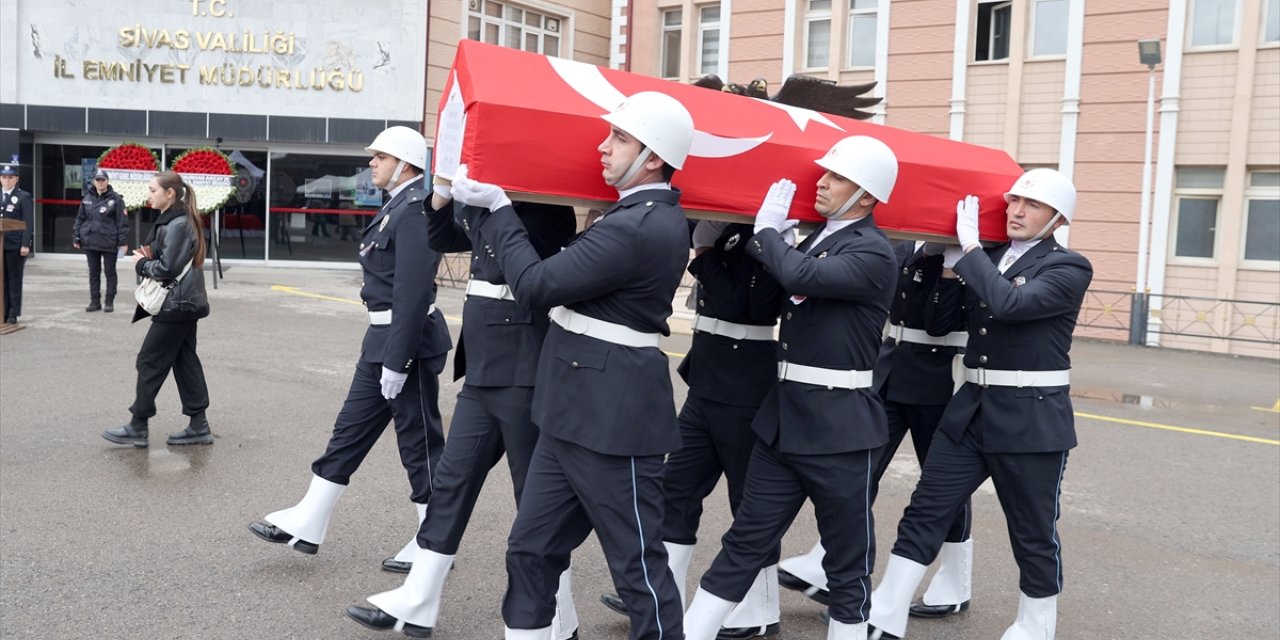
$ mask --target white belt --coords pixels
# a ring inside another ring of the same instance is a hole
[[[515,301],[509,286],[504,284],[500,285],[481,280],[473,279],[468,281],[465,293],[468,296],[476,296],[500,300],[504,300]]]
[[[815,385],[848,389],[868,388],[872,386],[873,372],[869,370],[840,370],[800,365],[780,360],[778,364],[778,377],[780,381],[791,381]]]
[[[550,309],[550,318],[558,325],[570,332],[591,337],[623,346],[636,347],[658,347],[661,335],[657,333],[644,333],[619,324],[592,318],[562,306]]]
[[[965,368],[965,381],[983,386],[1024,387],[1048,387],[1065,386],[1069,384],[1069,370],[1038,371],[1006,370],[994,370],[982,368]]]
[[[394,312],[390,309],[379,311],[368,311],[369,320],[369,324],[378,326],[391,325]],[[429,307],[427,315],[432,315],[437,309],[433,303]]]
[[[696,315],[693,325],[694,331],[714,334],[738,340],[747,340],[768,341],[774,339],[774,326],[749,325],[730,322],[706,316]]]
[[[950,333],[945,336],[932,336],[925,331],[887,323],[884,332],[885,337],[894,338],[897,343],[905,342],[917,344],[930,345],[946,347],[958,347],[962,348],[966,346],[968,337],[966,332],[959,331]]]

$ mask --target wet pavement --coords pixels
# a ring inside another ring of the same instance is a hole
[[[0,337],[0,638],[388,638],[345,619],[344,607],[401,583],[401,577],[378,570],[379,562],[410,540],[416,521],[391,436],[379,442],[341,500],[319,555],[308,556],[254,538],[244,525],[301,498],[346,390],[364,326],[357,271],[234,266],[211,297],[214,316],[200,323],[199,344],[213,402],[209,416],[218,441],[206,447],[165,447],[164,433],[184,426],[172,382],[161,392],[149,449],[120,448],[100,438],[100,430],[126,422],[134,381],[133,361],[147,326],[130,324],[129,304],[114,314],[88,313],[84,262],[41,258],[27,264],[24,331]],[[1073,349],[1073,390],[1081,446],[1071,452],[1064,486],[1060,522],[1066,583],[1059,605],[1058,638],[1280,638],[1280,367],[1276,362],[1081,341]],[[449,581],[435,638],[464,640],[501,638],[499,607],[506,580],[502,553],[514,508],[505,464],[491,473]],[[1017,577],[998,501],[988,484],[975,495],[973,608],[952,620],[912,622],[909,638],[997,639],[1016,611]],[[583,640],[626,637],[626,621],[596,603],[599,593],[613,590],[598,546],[592,537],[575,556],[575,587]],[[891,548],[895,525],[919,474],[908,442],[885,477],[876,511],[881,564]],[[785,590],[781,596],[783,638],[824,638],[816,604]],[[722,487],[709,499],[691,577],[703,572],[730,520]],[[804,552],[816,541],[812,512],[806,507],[783,543],[786,555]],[[462,292],[443,288],[439,303],[457,332]],[[440,408],[450,415],[459,383],[443,383]],[[662,345],[673,355],[687,350],[689,335],[677,332]],[[132,292],[132,277],[122,276],[123,300]]]

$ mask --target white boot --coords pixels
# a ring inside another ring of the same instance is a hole
[[[897,555],[890,555],[884,576],[872,595],[871,615],[869,621],[879,631],[899,637],[905,636],[910,606],[917,588],[927,570],[927,566]]]
[[[722,626],[733,629],[750,628],[762,629],[780,621],[780,616],[777,576],[778,565],[772,565],[760,571],[742,602],[738,604],[725,620]]]
[[[508,627],[504,627],[504,640],[552,640],[552,627],[545,627],[537,629],[512,629]]]
[[[958,607],[971,599],[971,588],[973,541],[970,539],[960,543],[944,543],[940,553],[941,566],[933,578],[922,599],[924,604],[932,606],[952,605]]]
[[[292,547],[299,539],[318,545],[324,541],[331,514],[339,498],[345,490],[347,486],[334,483],[314,475],[307,492],[299,503],[293,507],[267,514],[265,521],[294,536],[289,543]]]
[[[552,640],[568,640],[574,636],[578,627],[578,619],[572,593],[571,567],[561,573],[556,598],[556,613],[552,623]]]
[[[366,598],[370,603],[400,621],[419,626],[431,628],[435,626],[439,611],[444,583],[452,564],[454,556],[440,554],[415,546],[415,554],[412,558],[413,565],[400,588],[376,594]]]
[[[687,576],[694,549],[694,545],[683,545],[664,541],[664,545],[668,554],[668,565],[679,592],[681,606],[683,611],[687,603],[686,594],[686,588]]]
[[[417,531],[420,530],[427,510],[427,504],[414,503],[418,517],[418,527],[411,538],[406,544],[392,559],[398,562],[412,562],[418,548],[417,537]]]
[[[714,640],[721,628],[724,621],[737,603],[723,599],[699,588],[685,614],[683,622],[684,626],[685,640]]]
[[[868,624],[864,622],[856,624],[839,622],[833,619],[829,621],[828,629],[827,640],[867,640],[868,628]]]
[[[827,579],[822,563],[825,556],[825,550],[819,541],[807,554],[785,559],[779,563],[779,567],[783,570],[810,584],[811,588],[804,592],[806,596],[813,597],[811,591],[822,590],[827,590]]]
[[[1032,598],[1024,594],[1020,594],[1019,607],[1017,617],[1013,625],[1006,630],[1000,640],[1053,640],[1056,632],[1056,609],[1057,595],[1043,598]]]

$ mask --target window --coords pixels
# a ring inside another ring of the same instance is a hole
[[[808,0],[806,15],[805,40],[805,68],[827,68],[831,44],[831,0]]]
[[[1009,57],[1010,35],[1012,24],[1012,2],[979,2],[978,9],[974,61],[988,61],[1005,60]]]
[[[522,50],[556,56],[560,55],[561,29],[564,18],[556,16],[546,15],[506,3],[492,0],[468,0],[468,38],[474,40]]]
[[[871,67],[875,66],[878,0],[851,0],[850,5],[848,54],[848,67]]]
[[[1067,29],[1069,0],[1036,0],[1034,6],[1034,24],[1032,56],[1044,56],[1065,55],[1067,46]]]
[[[1280,0],[1266,0],[1262,42],[1269,43],[1280,42]]]
[[[680,67],[682,17],[680,9],[662,11],[661,59],[660,64],[662,78],[677,79],[681,76]]]
[[[699,62],[698,66],[700,74],[709,74],[718,72],[720,53],[720,4],[713,4],[701,7],[699,17]]]
[[[1236,9],[1238,0],[1194,0],[1191,29],[1191,46],[1231,45],[1235,42]]]
[[[1250,176],[1250,182],[1246,194],[1244,260],[1280,262],[1280,172],[1252,172]]]
[[[1178,167],[1175,180],[1177,215],[1174,243],[1174,256],[1184,258],[1200,258],[1211,259],[1215,257],[1216,229],[1219,208],[1221,200],[1224,175],[1224,168]]]

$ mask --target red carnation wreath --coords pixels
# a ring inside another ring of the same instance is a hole
[[[148,185],[151,178],[159,169],[158,157],[148,148],[135,142],[126,142],[108,149],[98,157],[97,167],[108,172],[113,189],[123,197],[127,209],[135,210],[146,205],[149,196]]]
[[[235,192],[235,167],[227,155],[216,149],[209,147],[202,147],[189,150],[176,157],[170,169],[182,175],[183,179],[195,190],[198,210],[202,213],[208,213],[222,206]]]

